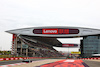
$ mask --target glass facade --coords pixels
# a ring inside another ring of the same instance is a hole
[[[83,37],[83,53],[84,57],[91,57],[93,53],[94,54],[100,54],[100,36],[86,36],[88,37]]]

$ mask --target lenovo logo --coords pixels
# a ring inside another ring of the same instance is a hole
[[[57,30],[43,30],[44,33],[57,33]]]
[[[42,29],[42,34],[58,34],[58,29]]]

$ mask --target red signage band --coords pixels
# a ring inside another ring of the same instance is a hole
[[[75,44],[62,44],[62,47],[77,47],[79,45]]]
[[[69,29],[42,29],[42,34],[69,34]]]
[[[59,34],[69,34],[69,29],[59,29]]]
[[[63,47],[67,47],[74,46],[74,44],[62,44]]]

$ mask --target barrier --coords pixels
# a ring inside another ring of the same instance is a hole
[[[97,59],[100,60],[100,57]]]
[[[15,59],[16,60],[18,60],[17,56]]]
[[[78,59],[87,60],[100,60],[100,57],[97,57],[93,58],[80,58]]]
[[[13,56],[11,59],[10,57],[10,60],[14,60]]]
[[[0,58],[0,61],[3,61],[4,59],[5,58]]]
[[[5,58],[6,61],[7,59],[7,61],[11,59],[9,58]]]
[[[10,58],[0,58],[0,62],[1,61],[7,60],[5,61],[13,60],[17,60],[30,59],[42,59],[51,58],[55,58],[53,57],[14,57],[16,58],[12,57]]]
[[[20,57],[19,56],[19,60],[22,60],[24,58]]]

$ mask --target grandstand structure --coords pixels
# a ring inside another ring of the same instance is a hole
[[[62,45],[61,44],[56,38],[50,38],[36,37],[32,36],[22,35],[17,36],[16,34],[13,34],[13,42],[12,47],[13,45],[12,50],[12,54],[17,54],[23,56],[38,57],[58,57],[63,55],[61,54],[52,47],[54,44],[55,46],[57,42],[58,45]],[[53,42],[55,43],[52,43]]]
[[[62,47],[62,43],[58,40],[56,39],[59,38],[70,38],[83,37],[83,40],[85,41],[81,41],[83,45],[83,43],[87,40],[84,40],[86,37],[91,36],[100,36],[100,30],[96,29],[87,28],[75,27],[64,27],[55,26],[51,27],[36,27],[26,28],[11,30],[5,31],[12,34],[13,34],[12,43],[12,54],[24,56],[37,57],[59,57],[64,56],[52,47],[54,46],[57,47]],[[86,47],[89,47],[87,46],[82,46],[80,49],[83,56],[85,50],[82,50]],[[98,51],[99,50],[100,47],[98,47]],[[94,45],[96,45],[95,43]],[[96,52],[98,53],[100,52]],[[92,53],[91,54],[92,56]]]

